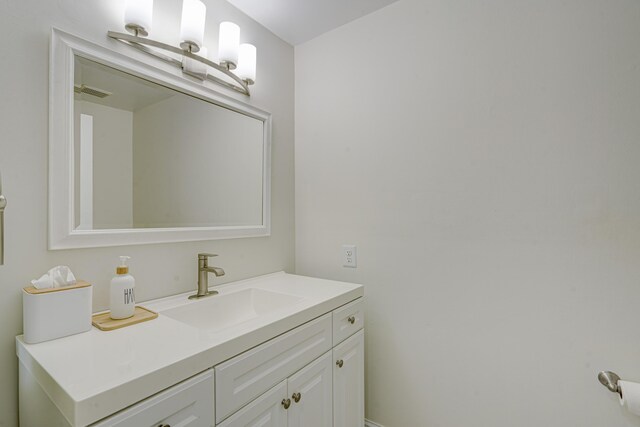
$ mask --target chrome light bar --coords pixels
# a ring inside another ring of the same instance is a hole
[[[245,95],[250,96],[249,85],[254,82],[243,80],[232,72],[228,67],[221,65],[187,50],[147,38],[131,34],[109,31],[107,32],[108,37],[126,44],[167,63],[182,69],[182,61],[162,53],[155,49],[159,49],[186,57],[206,65],[227,76],[236,82],[237,84],[229,82],[210,74],[200,75],[188,72],[188,70],[183,70],[185,74],[204,80],[205,79],[215,83],[234,90]]]

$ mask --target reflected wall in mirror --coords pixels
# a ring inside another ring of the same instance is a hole
[[[265,236],[270,234],[270,148],[271,114],[214,90],[202,82],[186,78],[178,71],[135,58],[54,29],[52,33],[50,74],[49,249],[56,249]]]
[[[76,56],[74,67],[74,91],[75,227],[82,230],[101,229],[155,228],[256,225],[262,223],[263,125],[261,121],[81,57]]]

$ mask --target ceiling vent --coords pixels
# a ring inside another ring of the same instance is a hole
[[[94,87],[88,86],[84,85],[74,85],[74,92],[80,94],[86,94],[94,96],[100,98],[104,98],[109,96],[113,93]]]

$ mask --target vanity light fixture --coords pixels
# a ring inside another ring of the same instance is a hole
[[[180,39],[180,47],[184,50],[194,53],[199,51],[203,43],[205,26],[206,6],[199,0],[183,0],[182,16],[181,20]]]
[[[240,30],[239,26],[231,22],[223,22],[220,24],[219,35],[219,50],[218,50],[220,65],[226,66],[230,70],[236,69],[239,58],[239,48]]]
[[[183,0],[179,47],[148,38],[152,22],[153,0],[127,0],[124,18],[125,29],[132,34],[108,31],[108,36],[182,69],[184,73],[202,80],[208,80],[249,96],[249,86],[255,84],[256,64],[256,47],[248,44],[240,44],[240,29],[236,24],[229,22],[222,22],[219,31],[219,64],[206,58],[207,52],[203,46],[205,27],[206,6],[199,0]],[[225,75],[233,81],[214,75],[211,70]],[[181,60],[166,54],[161,51],[181,55]]]
[[[255,80],[256,72],[256,47],[250,44],[241,44],[239,47],[239,58],[238,67],[236,70],[236,74],[244,81],[248,82],[248,84],[253,84]]]
[[[208,73],[207,66],[203,63],[188,57],[184,55],[182,62],[182,68],[184,73],[200,79],[202,80],[206,79]],[[202,46],[198,52],[200,57],[207,58],[208,49],[206,47]]]
[[[128,0],[125,9],[124,17],[125,29],[133,34],[137,36],[148,36],[148,34],[151,29],[153,5],[153,0]]]

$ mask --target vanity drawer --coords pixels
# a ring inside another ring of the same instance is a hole
[[[363,328],[364,324],[364,309],[363,298],[358,299],[339,308],[333,311],[333,345],[335,346],[359,330]]]
[[[287,333],[275,338],[215,367],[216,401],[216,422],[219,423],[237,410],[327,351],[332,347],[332,315],[328,313]]]
[[[213,425],[213,417],[212,404],[214,399],[213,368],[205,372],[174,386],[101,421],[91,425],[91,427],[155,427],[163,425],[191,427],[207,427]]]

